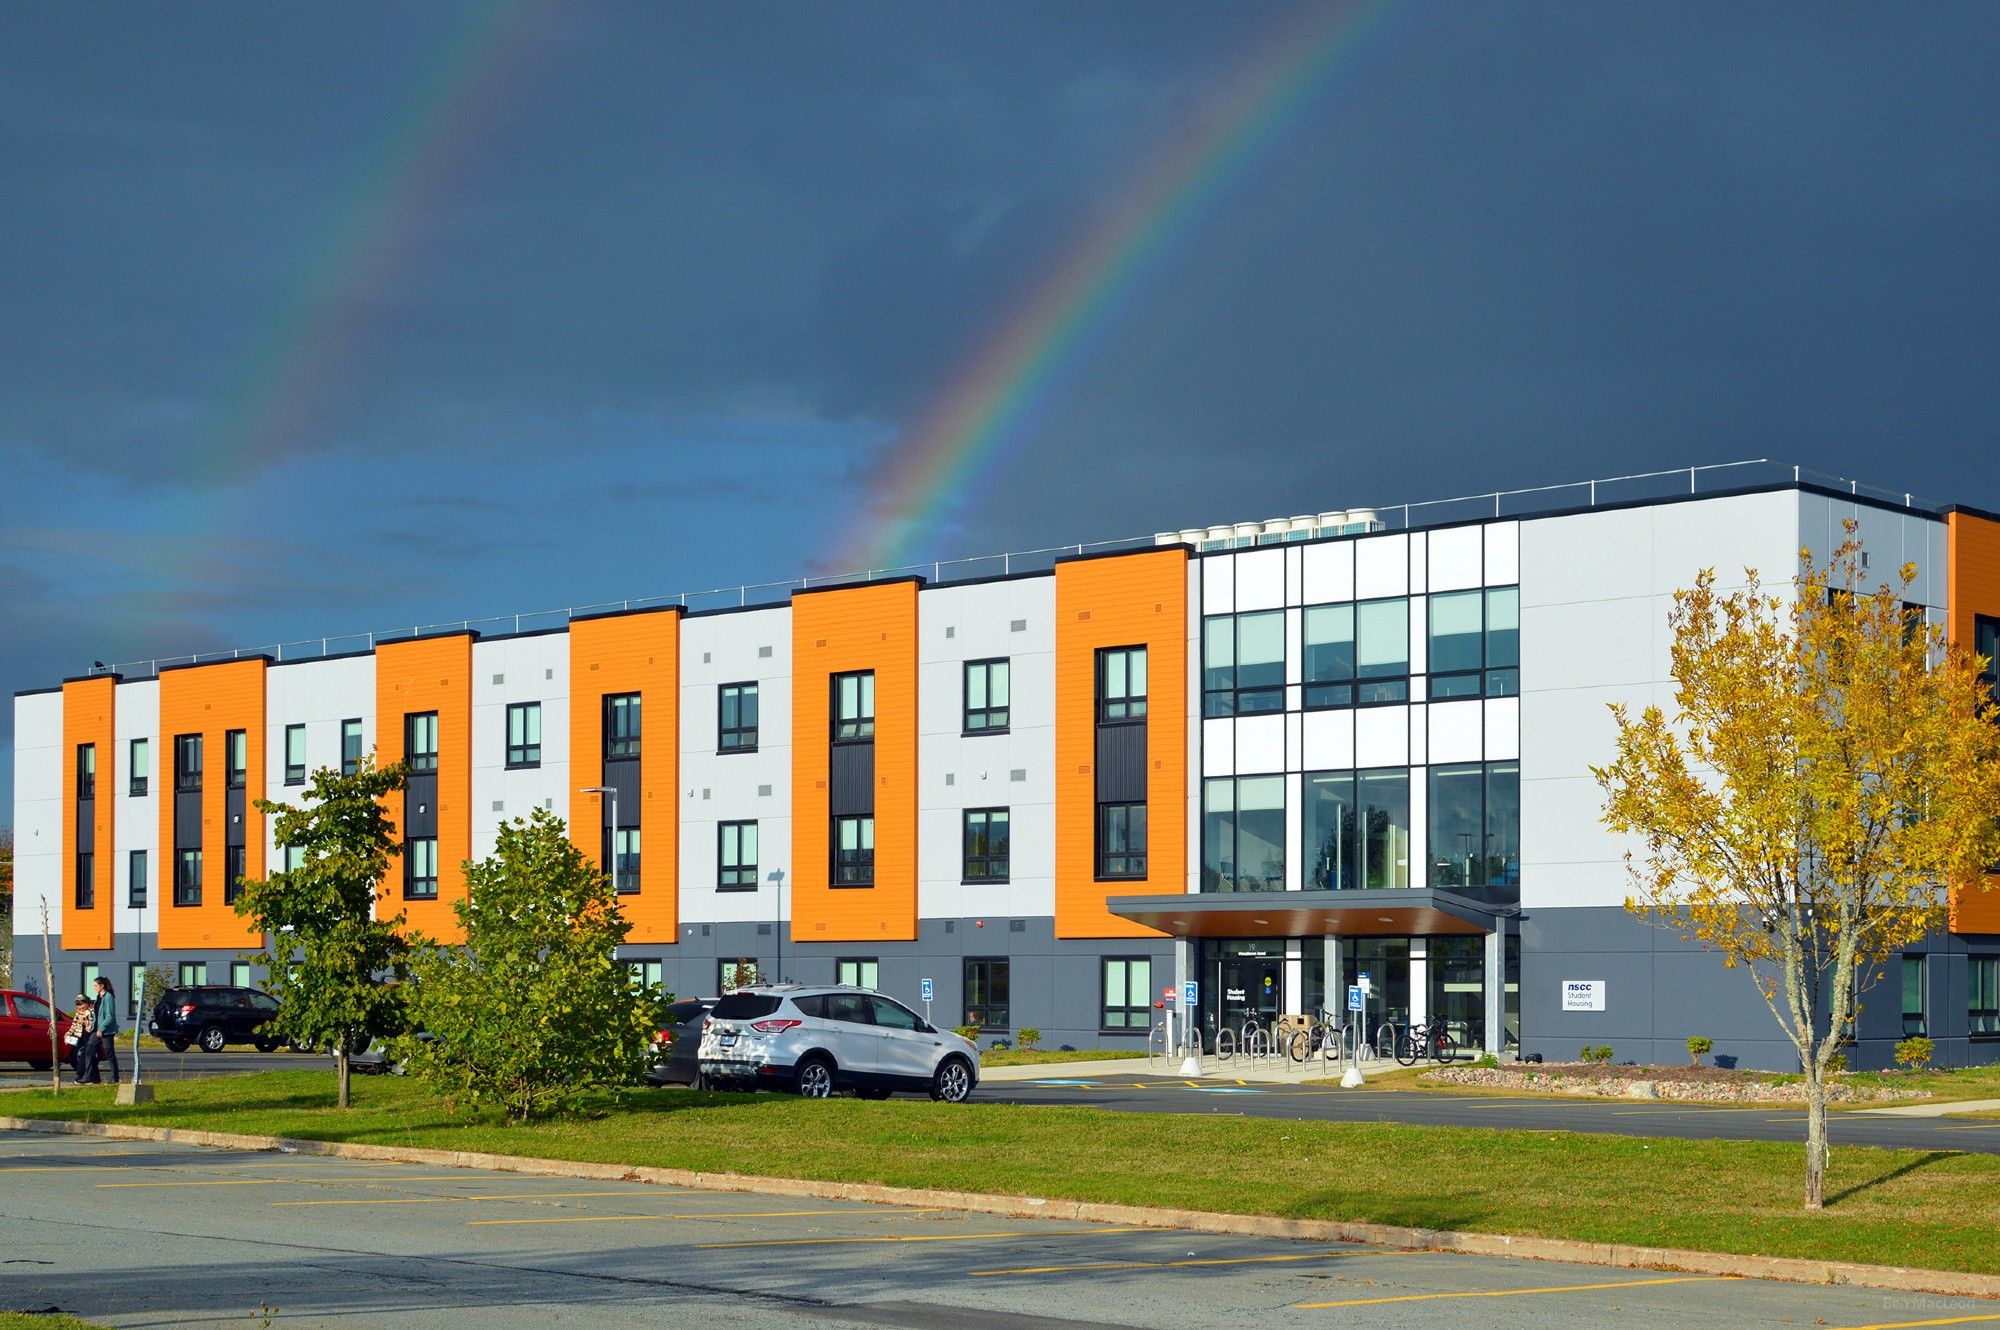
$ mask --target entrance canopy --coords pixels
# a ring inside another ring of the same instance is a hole
[[[1437,889],[1410,889],[1179,894],[1111,898],[1107,904],[1112,914],[1181,938],[1246,938],[1482,935],[1495,931],[1495,915],[1485,906]]]

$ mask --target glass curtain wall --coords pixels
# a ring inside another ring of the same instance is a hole
[[[1206,892],[1284,891],[1285,887],[1285,827],[1284,776],[1209,779],[1204,782],[1203,855],[1202,890]]]
[[[1304,842],[1310,859],[1307,883],[1314,890],[1403,888],[1410,886],[1410,845],[1409,774],[1405,767],[1367,770],[1307,773],[1304,778]]]

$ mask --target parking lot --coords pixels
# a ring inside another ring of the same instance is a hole
[[[27,1133],[0,1131],[0,1309],[61,1309],[121,1326],[158,1326],[216,1319],[294,1325],[480,1326],[607,1325],[1033,1327],[1448,1326],[1905,1326],[2000,1322],[2000,1306],[1990,1302],[1678,1274],[987,1216],[873,1205]]]

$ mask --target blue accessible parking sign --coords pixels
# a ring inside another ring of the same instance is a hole
[[[1348,999],[1347,1006],[1349,1011],[1359,1012],[1363,1010],[1363,989],[1358,985],[1351,985],[1348,989]]]

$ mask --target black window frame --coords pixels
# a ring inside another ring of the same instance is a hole
[[[1011,728],[1011,657],[1004,656],[965,661],[962,670],[962,736],[971,737],[1009,733]],[[1000,670],[1008,700],[996,706],[992,703],[994,671],[996,666]],[[985,689],[986,705],[979,707],[972,706],[974,672],[980,672]]]
[[[643,882],[643,839],[638,824],[603,828],[602,856],[601,863],[608,864],[615,895],[632,896],[641,894]],[[619,848],[620,837],[632,837],[632,850],[628,853]]]
[[[977,1025],[981,1031],[1011,1029],[1011,973],[1010,956],[963,956],[961,971],[961,1008],[965,1017],[964,1024]],[[975,1020],[972,999],[975,988],[975,973],[981,974],[989,998],[978,1005],[979,1020]],[[1002,986],[1006,991],[997,1003],[990,999],[995,975],[1002,977]],[[1001,1019],[991,1019],[996,1013]]]
[[[1519,585],[1507,585],[1430,593],[1426,603],[1426,697],[1430,702],[1519,696],[1520,689],[1519,640]],[[1437,620],[1439,606],[1466,597],[1478,597],[1480,616],[1480,662],[1478,667],[1440,671],[1436,668]],[[1514,646],[1512,662],[1495,663],[1494,601],[1496,597],[1512,594],[1514,602]],[[1468,682],[1471,691],[1461,690]],[[1441,688],[1461,689],[1441,692]]]
[[[636,760],[642,756],[643,736],[643,694],[638,691],[603,694],[601,698],[601,715],[602,757],[604,761]]]
[[[1928,1021],[1930,990],[1929,953],[1906,952],[1901,955],[1902,968],[1899,978],[1899,1006],[1903,1038],[1928,1036]],[[1918,976],[1917,987],[1918,1009],[1913,1013],[1909,1007],[1909,971],[1914,963]]]
[[[835,889],[865,889],[875,885],[874,814],[834,815],[830,820],[829,863],[829,886]],[[844,861],[841,840],[842,825],[847,823],[866,828],[868,845],[864,848],[857,846]]]
[[[174,765],[175,781],[174,788],[176,793],[198,793],[203,789],[204,736],[198,732],[174,736]]]
[[[306,725],[302,724],[286,724],[283,737],[285,766],[283,783],[287,786],[302,786],[306,779],[307,763],[305,754],[306,744]],[[293,761],[293,740],[296,735],[298,745],[297,752],[298,761]]]
[[[421,901],[438,899],[437,837],[406,837],[402,847],[403,873],[403,899]],[[419,876],[417,869],[415,847],[428,844],[429,848],[429,876]]]
[[[755,855],[761,853],[761,836],[757,819],[737,819],[717,822],[717,892],[754,892],[758,887],[759,866]],[[755,853],[747,865],[742,858],[742,830],[748,827],[756,840]],[[731,831],[736,832],[736,860],[732,863],[728,854],[728,838]]]
[[[1278,714],[1286,711],[1286,609],[1278,608],[1208,616],[1203,619],[1201,641],[1202,657],[1203,717],[1208,718]],[[1278,682],[1245,686],[1241,683],[1244,621],[1275,619],[1278,627],[1279,656],[1277,662]],[[1210,661],[1211,626],[1229,624],[1230,662],[1224,668]],[[1229,679],[1225,686],[1216,686],[1212,681],[1226,667]]]
[[[880,977],[880,957],[842,957],[836,959],[835,974],[835,983],[844,985],[873,990],[878,989]],[[860,983],[862,966],[874,967],[876,983]],[[855,978],[851,979],[844,977],[846,971],[849,966],[854,967]]]
[[[1980,669],[1979,676],[1996,708],[1992,715],[1993,721],[2000,722],[2000,666],[1996,666],[1996,658],[2000,658],[2000,617],[1974,614],[1971,649],[1975,654],[1987,658],[1987,664]]]
[[[986,885],[1009,882],[1010,878],[1011,836],[1011,811],[1007,806],[964,809],[962,816],[962,885]],[[997,855],[992,846],[992,824],[996,817],[1003,822],[1004,847]],[[975,854],[975,818],[982,822],[979,833],[985,838],[982,852]]]
[[[410,774],[435,774],[439,769],[439,751],[441,747],[441,724],[438,710],[404,713],[404,761]],[[419,748],[419,726],[423,721],[429,721],[428,749]]]
[[[366,755],[364,723],[362,717],[343,718],[341,725],[341,755],[340,770],[343,775],[353,775],[358,771],[361,759]],[[349,746],[349,738],[356,740],[351,752]]]
[[[203,876],[203,860],[201,846],[187,847],[176,847],[173,904],[177,908],[199,907],[202,902]]]
[[[147,909],[150,895],[150,852],[146,849],[128,850],[128,909]]]
[[[1408,704],[1410,695],[1409,596],[1390,596],[1313,604],[1302,607],[1300,618],[1301,703],[1303,710],[1345,709]],[[1361,662],[1363,608],[1398,603],[1402,608],[1402,672],[1364,676]],[[1318,612],[1347,610],[1349,654],[1346,672],[1315,670],[1309,626]]]
[[[150,793],[150,738],[142,737],[128,741],[128,795],[132,797],[144,797]]]
[[[1154,957],[1145,954],[1121,955],[1100,956],[1100,982],[1099,1029],[1103,1034],[1124,1035],[1148,1032],[1152,1027],[1151,968]],[[1110,966],[1115,963],[1127,966],[1125,1003],[1115,1005],[1110,1002]],[[1142,988],[1142,1001],[1137,1007],[1130,1005],[1130,966],[1136,962],[1147,966],[1147,979]],[[1115,1011],[1124,1018],[1122,1023],[1114,1023],[1110,1018]],[[1139,1018],[1136,1023],[1130,1019],[1135,1015]]]
[[[759,682],[752,680],[719,684],[717,690],[717,753],[744,753],[757,751],[759,744],[759,720],[761,709]],[[753,717],[746,725],[743,721],[744,703],[748,700]],[[730,722],[730,707],[735,702],[736,724]]]
[[[242,895],[241,879],[247,874],[247,849],[243,844],[225,845],[224,905],[234,905]]]
[[[81,910],[95,909],[95,856],[92,850],[77,850],[75,854],[74,908]]]
[[[1094,654],[1096,716],[1098,725],[1143,724],[1147,717],[1150,682],[1149,646],[1140,643],[1097,648]],[[1109,692],[1110,667],[1113,660],[1123,658],[1126,692],[1114,697]],[[1135,655],[1145,663],[1146,687],[1148,691],[1136,693],[1130,692],[1131,658]]]
[[[80,800],[96,798],[96,745],[92,743],[76,745],[75,755],[76,773],[76,798]]]
[[[874,741],[876,724],[875,691],[876,672],[872,670],[838,672],[829,676],[830,737],[833,744],[870,743]],[[847,680],[857,680],[855,692],[855,711],[851,716],[843,710],[842,685]]]
[[[239,789],[247,787],[248,752],[248,734],[246,729],[233,729],[225,731],[225,769],[226,789]]]
[[[1150,819],[1148,801],[1105,801],[1096,805],[1094,849],[1095,881],[1122,881],[1143,880],[1148,877]],[[1108,848],[1113,823],[1122,812],[1125,825],[1126,849],[1118,854],[1111,853]],[[1142,844],[1135,852],[1131,847],[1131,812],[1138,809],[1145,822]],[[1113,859],[1120,861],[1119,865],[1113,866]]]
[[[507,704],[504,715],[505,765],[509,770],[538,769],[542,763],[541,720],[541,701],[536,700]],[[532,712],[535,734],[531,742],[527,736],[527,719]],[[521,719],[521,738],[516,739],[516,717]]]
[[[1444,890],[1461,890],[1485,887],[1520,887],[1520,761],[1516,759],[1458,763],[1435,763],[1429,766],[1425,780],[1426,842],[1424,849],[1424,886]],[[1440,781],[1478,773],[1479,801],[1480,852],[1477,857],[1485,871],[1479,875],[1482,880],[1463,882],[1442,880],[1439,870],[1441,863],[1458,863],[1459,856],[1440,861],[1437,837],[1442,831]],[[1511,767],[1514,784],[1513,805],[1514,819],[1510,841],[1496,832],[1494,789],[1496,778]],[[1511,876],[1493,871],[1495,862],[1507,863],[1506,857],[1491,853],[1495,842],[1512,843]]]
[[[1974,953],[1967,956],[1967,1028],[1969,1038],[1976,1040],[2000,1039],[2000,956]],[[1982,1005],[1974,1005],[1982,990],[1987,1002]],[[1979,982],[1979,970],[1984,967],[1985,982]]]

